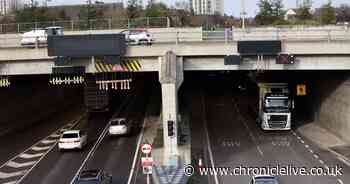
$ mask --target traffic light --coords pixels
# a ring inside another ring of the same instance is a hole
[[[175,128],[174,125],[175,127],[175,122],[174,121],[170,121],[169,119],[168,124],[168,136],[171,137],[175,135]]]

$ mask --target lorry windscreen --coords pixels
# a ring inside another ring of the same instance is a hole
[[[265,108],[289,108],[290,105],[288,97],[267,97],[265,100]]]

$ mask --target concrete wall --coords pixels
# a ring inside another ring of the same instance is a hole
[[[315,87],[316,87],[317,99],[315,99],[316,104],[318,107],[318,111],[316,114],[316,122],[336,135],[341,138],[350,143],[350,79],[343,79],[350,74],[343,74],[346,76],[343,76],[331,79],[321,80],[317,81]],[[333,76],[327,75],[328,78]]]

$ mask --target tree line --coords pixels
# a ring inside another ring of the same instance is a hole
[[[209,16],[205,15],[194,15],[194,14],[188,1],[177,1],[175,5],[170,7],[163,3],[156,2],[153,0],[149,0],[145,8],[141,5],[139,0],[128,0],[126,8],[122,5],[117,5],[105,4],[99,1],[95,1],[90,4],[70,6],[56,6],[52,7],[44,6],[40,6],[35,0],[31,0],[30,5],[27,5],[13,11],[12,15],[4,17],[0,20],[0,23],[21,22],[40,22],[66,20],[84,20],[106,18],[131,19],[142,17],[170,17],[173,26],[202,26],[206,29],[214,29],[220,27],[225,27],[240,26],[241,22],[240,18],[226,15],[213,15]],[[286,17],[287,11],[282,0],[259,0],[257,5],[259,10],[256,16],[247,20],[248,25],[256,26],[257,25],[263,26],[270,25],[298,25],[302,24],[313,25],[321,25],[334,24],[338,22],[350,22],[350,6],[346,4],[341,5],[335,8],[330,1],[318,8],[312,9],[312,0],[304,0],[296,8],[292,9],[296,14],[291,17]]]
[[[258,4],[259,11],[255,18],[255,23],[258,25],[301,25],[305,24],[310,25],[328,25],[335,24],[341,22],[350,22],[350,6],[346,4],[341,5],[338,7],[334,7],[331,0],[326,3],[320,7],[312,10],[312,5],[313,5],[311,0],[305,0],[300,3],[295,9],[289,9],[296,14],[294,14],[289,17],[285,8],[283,4],[282,0],[260,0]]]

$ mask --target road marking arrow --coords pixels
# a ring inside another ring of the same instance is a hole
[[[20,158],[29,159],[43,156],[44,154],[45,153],[31,154],[24,153],[19,156]]]
[[[27,171],[28,170],[24,170],[22,171],[14,172],[10,173],[0,172],[0,179],[5,179],[13,177],[20,176],[24,175]]]
[[[42,151],[47,150],[51,148],[50,146],[38,147],[40,146],[37,146],[30,148],[35,151]]]
[[[13,168],[18,168],[30,166],[34,165],[36,162],[34,161],[22,163],[18,163],[14,161],[11,161],[9,162],[5,165]]]
[[[51,144],[57,142],[57,140],[44,140],[42,141],[41,142],[41,143],[46,144]]]

